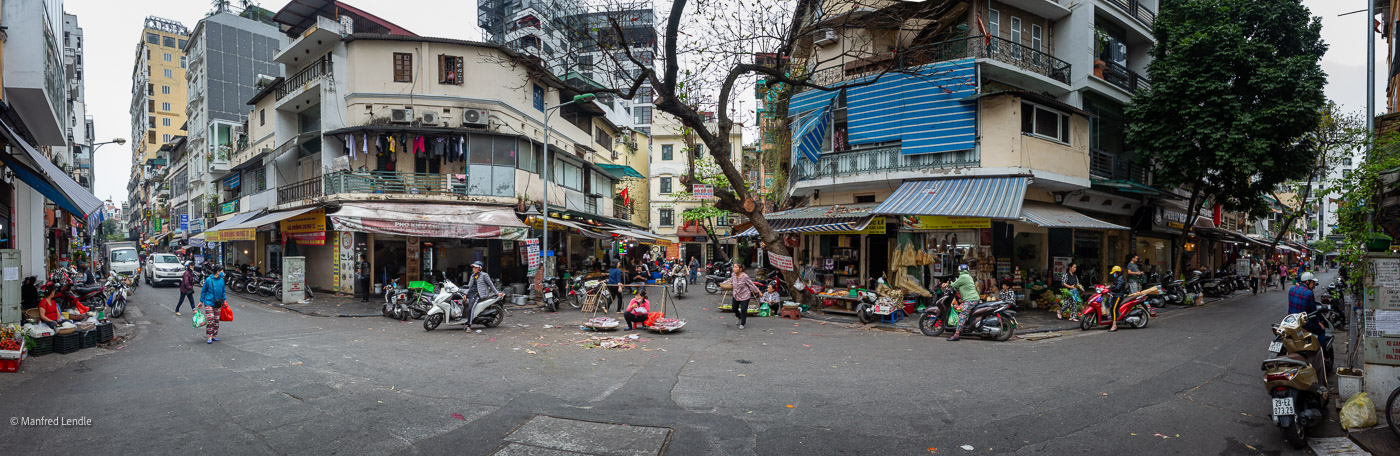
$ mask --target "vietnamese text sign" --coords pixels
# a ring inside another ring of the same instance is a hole
[[[812,233],[815,234],[853,235],[866,234],[886,234],[886,221],[885,217],[875,216],[863,230],[857,231],[836,231]]]
[[[218,233],[218,238],[222,241],[251,241],[255,239],[256,233],[256,229],[252,228],[245,228],[243,229],[232,229],[220,230]]]
[[[904,228],[910,229],[941,230],[974,229],[991,228],[991,218],[945,216],[902,216],[901,221]]]
[[[710,199],[714,198],[714,190],[713,186],[706,184],[693,184],[692,194],[697,198],[704,199]]]
[[[1375,270],[1375,276],[1376,286],[1381,287],[1389,287],[1391,288],[1400,287],[1400,259],[1374,259],[1373,263]]]
[[[287,219],[280,222],[280,230],[285,233],[311,233],[322,232],[322,239],[324,239],[324,231],[326,231],[326,218],[324,209],[317,209],[298,216]]]
[[[784,271],[792,271],[794,270],[792,257],[780,255],[775,253],[768,253],[768,259],[771,264],[778,269]]]
[[[188,231],[190,226],[189,221],[189,214],[179,214],[179,229],[183,231]]]

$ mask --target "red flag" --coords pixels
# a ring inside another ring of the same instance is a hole
[[[624,188],[619,194],[623,199],[624,201],[624,205],[630,205],[629,188]]]
[[[984,37],[984,44],[990,47],[991,37],[983,21],[983,20],[978,12],[977,17],[977,21],[979,30]]]

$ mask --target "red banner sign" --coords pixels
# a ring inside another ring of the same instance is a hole
[[[336,230],[423,237],[523,240],[526,236],[526,227],[505,227],[489,225],[455,224],[421,221],[388,220],[354,217],[337,217],[332,216],[331,220]]]

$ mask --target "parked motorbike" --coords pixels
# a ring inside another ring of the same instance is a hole
[[[984,338],[992,338],[997,341],[1005,341],[1013,337],[1017,324],[1015,311],[1010,309],[1010,305],[1002,301],[988,301],[977,304],[968,315],[968,320],[963,326],[963,334],[969,337],[976,336]],[[957,326],[954,320],[957,313],[954,309],[959,303],[955,293],[947,293],[924,311],[919,320],[920,331],[927,336],[940,336],[951,327]]]
[[[1345,315],[1340,309],[1340,306],[1343,301],[1333,296],[1324,295],[1321,299],[1317,311],[1318,315],[1322,320],[1327,328],[1334,330],[1347,330],[1348,324],[1348,320]]]
[[[1270,358],[1262,362],[1261,369],[1265,374],[1265,385],[1272,402],[1271,416],[1276,425],[1283,429],[1286,440],[1297,450],[1306,447],[1307,429],[1325,421],[1323,407],[1327,404],[1329,392],[1325,377],[1326,353],[1330,352],[1330,340],[1325,348],[1317,336],[1303,328],[1309,318],[1315,318],[1315,314],[1298,313],[1286,316],[1280,323],[1273,325],[1273,330],[1276,335],[1275,341],[1270,344]]]
[[[112,272],[103,286],[103,291],[105,304],[108,308],[109,318],[119,318],[124,314],[131,289],[129,280]]]
[[[562,300],[564,295],[556,293],[556,290],[563,288],[555,285],[562,283],[563,279],[548,277],[543,280],[541,291],[544,305],[551,312],[557,312],[559,307],[560,300]]]
[[[1204,283],[1205,279],[1203,271],[1198,270],[1193,270],[1188,278],[1184,281],[1183,286],[1187,294],[1200,294],[1204,292]]]
[[[1146,304],[1147,296],[1160,292],[1155,289],[1150,288],[1142,294],[1130,298],[1125,296],[1117,305],[1119,321],[1133,328],[1143,328],[1147,326],[1151,317],[1155,317],[1155,310]],[[1108,301],[1111,297],[1108,287],[1101,285],[1095,285],[1096,293],[1090,297],[1080,314],[1080,325],[1082,330],[1087,330],[1097,326],[1104,327],[1112,326],[1113,322],[1108,316]]]
[[[1186,297],[1186,292],[1183,280],[1174,279],[1173,273],[1169,270],[1164,272],[1164,278],[1158,278],[1157,283],[1161,294],[1153,296],[1163,303],[1168,304],[1181,305],[1185,303]]]
[[[433,299],[432,305],[424,319],[424,329],[429,332],[443,324],[456,325],[465,325],[469,328],[473,324],[481,324],[491,328],[499,326],[503,321],[506,312],[504,307],[501,303],[503,295],[483,297],[470,309],[464,309],[464,299],[459,288],[450,281],[444,281],[440,286],[437,294]]]

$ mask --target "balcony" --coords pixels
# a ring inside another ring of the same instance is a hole
[[[802,159],[796,160],[793,175],[798,182],[826,177],[846,176],[858,174],[923,169],[978,166],[980,161],[974,151],[964,151],[947,153],[920,155],[904,155],[898,146],[823,154],[816,163]]]
[[[1111,4],[1124,12],[1135,20],[1141,23],[1149,29],[1151,29],[1155,20],[1156,12],[1150,9],[1137,0],[1106,0],[1107,3]]]
[[[342,33],[349,32],[337,20],[317,14],[316,22],[304,31],[285,48],[274,56],[274,61],[285,65],[292,66],[301,65],[300,59],[320,56],[340,42]]]
[[[323,177],[315,177],[303,181],[279,187],[277,190],[277,201],[278,205],[316,198],[323,196]]]
[[[1136,93],[1150,88],[1150,83],[1147,77],[1114,62],[1105,62],[1105,68],[1103,72],[1103,80],[1113,85],[1123,89],[1131,93]]]
[[[825,86],[846,80],[879,73],[890,68],[908,68],[933,63],[968,58],[987,59],[1003,63],[1024,72],[1040,75],[1063,84],[1069,84],[1071,64],[1049,54],[1012,41],[996,37],[973,36],[935,43],[927,44],[861,59],[841,66],[827,68],[814,72],[809,80],[813,83]],[[809,89],[801,86],[797,92]]]
[[[374,194],[409,195],[466,195],[468,185],[465,174],[438,174],[382,171],[362,172],[348,172],[343,171],[324,175],[325,194],[361,193]],[[285,202],[279,193],[279,203]]]
[[[275,97],[279,102],[289,95],[299,92],[302,88],[309,88],[313,83],[318,82],[325,76],[330,75],[332,71],[330,56],[328,55],[311,62],[295,74],[285,79],[283,83],[275,90]]]
[[[1113,181],[1131,182],[1150,186],[1149,178],[1151,171],[1151,167],[1145,164],[1137,163],[1131,160],[1121,159],[1115,154],[1091,148],[1090,155],[1090,174],[1092,178]]]

